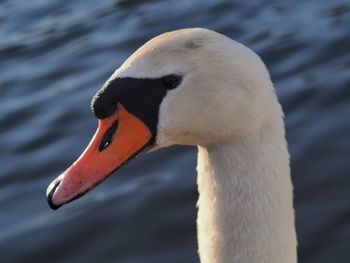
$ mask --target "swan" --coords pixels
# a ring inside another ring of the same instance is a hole
[[[102,181],[114,171],[142,152],[148,152],[174,144],[198,146],[197,179],[199,193],[197,225],[199,255],[201,263],[296,263],[297,259],[292,186],[290,174],[289,156],[286,144],[282,109],[278,101],[268,72],[262,60],[251,50],[226,36],[210,30],[199,28],[190,28],[164,33],[150,40],[129,57],[112,75],[92,99],[91,108],[99,122],[97,130],[90,143],[79,158],[50,184],[47,190],[48,204],[54,209],[81,196]]]

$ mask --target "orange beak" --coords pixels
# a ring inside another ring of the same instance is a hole
[[[148,146],[152,137],[151,131],[141,120],[130,113],[119,103],[117,112],[107,118],[99,120],[98,128],[90,143],[80,157],[65,171],[54,180],[47,189],[47,197],[51,208],[56,209],[62,205],[75,199],[83,195],[105,179],[114,171],[134,157]]]

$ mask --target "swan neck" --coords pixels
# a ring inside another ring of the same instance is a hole
[[[245,138],[234,139],[230,142],[209,147],[198,147],[198,186],[199,192],[197,225],[198,231],[199,252],[202,263],[241,263],[245,262],[254,263],[296,263],[296,236],[295,232],[292,187],[290,176],[289,159],[283,128],[279,127],[269,127]]]

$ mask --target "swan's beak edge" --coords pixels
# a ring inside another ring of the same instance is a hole
[[[111,116],[107,118],[99,120],[98,128],[90,143],[78,159],[65,171],[54,180],[49,186],[46,193],[48,203],[51,208],[55,210],[64,204],[72,201],[80,197],[100,183],[112,173],[149,146],[152,140],[152,134],[149,128],[138,118],[129,112],[119,103],[118,111]]]

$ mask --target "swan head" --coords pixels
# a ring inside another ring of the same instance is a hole
[[[249,49],[223,35],[206,29],[195,28],[178,30],[160,35],[150,40],[129,57],[112,75],[92,100],[92,111],[99,120],[99,126],[90,144],[76,162],[51,183],[47,191],[48,202],[54,209],[81,196],[103,180],[114,171],[142,151],[156,149],[176,144],[209,146],[224,142],[233,138],[256,132],[271,116],[278,106],[268,72],[259,57]]]

